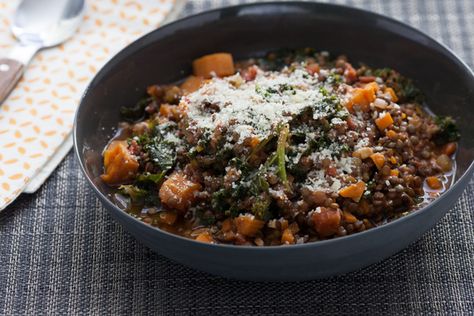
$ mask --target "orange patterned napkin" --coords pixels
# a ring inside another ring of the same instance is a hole
[[[43,50],[37,54],[27,69],[22,80],[8,98],[0,107],[0,210],[4,208],[16,198],[43,167],[58,151],[62,147],[71,145],[67,141],[71,132],[75,111],[84,89],[100,67],[119,50],[135,39],[157,27],[173,6],[174,0],[107,0],[95,1],[89,0],[87,4],[84,20],[78,32],[68,41],[57,47]],[[20,1],[0,0],[0,24],[2,25],[0,35],[0,50],[5,56],[16,41],[8,31],[14,11]]]

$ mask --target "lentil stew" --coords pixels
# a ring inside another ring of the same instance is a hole
[[[449,117],[432,116],[425,108],[422,94],[411,81],[390,68],[374,69],[362,64],[355,69],[344,55],[333,59],[325,52],[304,50],[269,53],[266,57],[234,62],[231,54],[219,53],[204,56],[193,61],[193,74],[177,85],[152,85],[147,88],[147,96],[134,106],[121,108],[123,119],[117,134],[105,148],[103,181],[116,189],[114,200],[128,212],[144,222],[164,230],[203,242],[261,246],[303,243],[349,235],[378,226],[412,212],[436,198],[452,184],[455,167],[454,158],[459,137],[455,122]]]

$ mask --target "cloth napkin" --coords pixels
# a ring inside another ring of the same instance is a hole
[[[56,47],[40,51],[29,65],[22,79],[6,101],[0,107],[0,211],[9,204],[22,192],[34,192],[40,186],[66,154],[72,146],[71,133],[75,111],[85,87],[104,63],[122,48],[137,38],[157,27],[171,10],[175,0],[109,0],[93,1],[86,2],[86,12],[78,32],[66,42]],[[0,0],[0,52],[4,56],[17,43],[8,30],[15,10],[20,1]]]

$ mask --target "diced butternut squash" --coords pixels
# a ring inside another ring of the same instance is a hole
[[[204,81],[204,78],[202,77],[195,76],[191,75],[182,83],[180,87],[183,91],[185,95],[193,92],[198,90],[200,88]]]
[[[170,209],[176,210],[181,213],[185,213],[189,208],[196,200],[195,194],[201,189],[201,184],[190,181],[182,172],[175,172],[163,183],[159,191],[159,196],[161,203]]]
[[[222,222],[222,226],[221,230],[224,232],[227,232],[232,230],[232,222],[233,220],[229,218],[227,219],[226,219]]]
[[[390,175],[396,177],[400,176],[399,175],[399,170],[397,169],[393,169],[390,171]]]
[[[448,143],[443,146],[442,151],[444,154],[450,156],[456,152],[457,148],[457,143],[453,142],[449,143]]]
[[[159,110],[160,116],[165,117],[169,119],[174,120],[176,121],[180,119],[182,111],[181,110],[178,105],[172,105],[164,103],[160,105],[160,109]]]
[[[295,240],[295,238],[292,231],[288,228],[283,231],[281,241],[282,244],[294,244]]]
[[[392,102],[397,102],[398,100],[398,98],[395,92],[392,88],[388,87],[386,87],[384,92],[389,95]]]
[[[176,222],[177,218],[177,214],[175,212],[171,211],[163,211],[159,213],[158,217],[160,222],[168,225],[172,225]]]
[[[213,243],[214,241],[210,233],[208,232],[203,232],[197,236],[195,240],[206,243]]]
[[[384,113],[380,115],[379,118],[375,119],[375,122],[380,131],[383,131],[388,127],[394,122],[392,116],[389,114],[391,113]]]
[[[358,220],[352,213],[345,211],[343,213],[343,218],[345,222],[350,223],[354,223]]]
[[[393,140],[397,139],[398,135],[395,131],[391,130],[389,130],[386,132],[386,136]]]
[[[255,148],[259,143],[260,145],[260,139],[257,137],[251,137],[249,141],[249,144],[251,148]]]
[[[337,210],[322,207],[318,207],[312,214],[313,226],[317,233],[322,237],[327,237],[335,234],[338,230],[340,225],[341,219],[341,213]]]
[[[249,237],[254,237],[260,229],[264,226],[265,222],[257,219],[256,220],[255,216],[248,214],[244,215],[241,215],[234,219],[237,228],[237,232],[242,235]]]
[[[364,87],[364,89],[373,91],[375,94],[379,89],[379,87],[377,83],[375,82],[371,82],[367,84]]]
[[[376,93],[379,87],[376,82],[370,82],[372,83],[366,84],[364,88],[356,88],[352,91],[350,100],[346,103],[346,107],[349,111],[353,112],[354,105],[359,105],[362,111],[368,111],[370,103],[376,99]]]
[[[101,179],[108,184],[113,185],[126,183],[132,180],[136,176],[139,166],[139,164],[135,156],[130,153],[127,148],[127,141],[112,141],[104,152],[104,161],[105,173],[101,175]]]
[[[358,202],[361,198],[366,188],[366,186],[365,182],[361,181],[343,188],[339,191],[339,195],[346,198],[350,198],[356,202]]]
[[[385,163],[385,158],[383,154],[379,153],[375,153],[370,156],[370,157],[373,161],[377,168],[378,169],[380,170],[384,165]]]
[[[427,177],[426,180],[428,185],[431,189],[436,190],[442,189],[443,185],[441,181],[438,177],[434,176],[429,176],[431,177]]]
[[[356,157],[361,159],[365,159],[369,157],[373,154],[373,149],[369,147],[363,147],[353,152],[353,157]]]
[[[233,75],[235,71],[232,55],[227,53],[216,53],[214,54],[206,55],[193,61],[193,72],[195,76],[200,77],[206,78],[211,78],[213,73],[219,77],[223,77]]]

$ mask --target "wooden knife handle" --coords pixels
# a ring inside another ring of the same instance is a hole
[[[26,67],[20,62],[12,59],[6,58],[0,58],[0,105],[5,100],[17,83],[22,76],[24,67]]]

